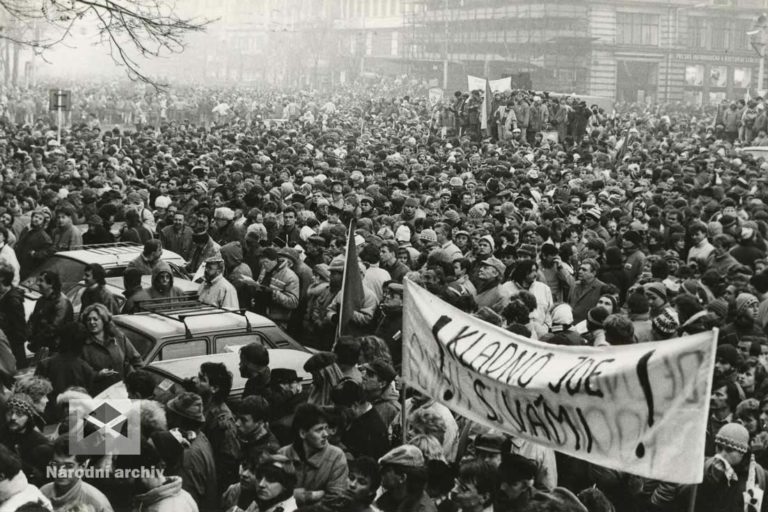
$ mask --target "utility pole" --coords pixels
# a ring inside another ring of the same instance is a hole
[[[449,64],[449,47],[448,43],[449,35],[449,26],[448,19],[449,15],[448,10],[448,0],[443,0],[444,31],[443,54],[444,59],[443,62],[443,90],[447,91],[448,86]]]

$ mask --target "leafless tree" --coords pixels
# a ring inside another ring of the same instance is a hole
[[[102,42],[108,45],[111,57],[119,65],[125,67],[127,75],[131,78],[161,88],[166,85],[142,72],[140,59],[182,52],[185,47],[185,36],[190,33],[203,31],[213,20],[202,18],[185,18],[178,13],[175,0],[0,0],[0,24],[0,38],[31,48],[39,55],[44,57],[46,51],[60,44],[66,44],[67,39],[79,25],[91,24],[96,28]]]

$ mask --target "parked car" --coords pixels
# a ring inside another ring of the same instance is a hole
[[[114,316],[114,322],[131,341],[147,365],[155,361],[164,361],[222,353],[252,342],[258,342],[271,349],[290,349],[310,353],[307,349],[293,339],[272,321],[265,317],[246,310],[228,310],[201,303],[195,300],[173,299],[159,299],[140,303],[144,311],[132,314],[123,314]]]
[[[124,290],[123,277],[108,277],[106,280],[106,289],[114,295],[120,308],[125,304],[126,300],[123,294]],[[81,300],[85,287],[85,283],[81,280],[64,293],[72,303],[75,316],[78,316],[82,308]],[[192,281],[186,279],[174,278],[174,285],[182,291],[186,297],[192,298],[196,296],[200,285]],[[26,299],[24,304],[26,317],[28,320],[34,309],[36,300],[39,296],[39,292],[30,292],[24,295]],[[151,287],[152,276],[148,275],[144,275],[141,282],[143,288]]]
[[[34,309],[35,303],[40,295],[37,286],[37,278],[44,271],[54,271],[58,273],[62,282],[62,292],[72,299],[78,293],[71,290],[81,284],[86,264],[95,263],[100,264],[105,270],[108,278],[116,278],[108,281],[119,288],[118,293],[122,290],[122,277],[129,263],[142,253],[143,246],[135,244],[117,243],[89,246],[84,246],[79,249],[57,252],[31,273],[20,285],[25,294],[25,312],[28,319]],[[160,259],[168,263],[176,279],[187,279],[188,275],[184,270],[185,261],[180,255],[164,249]]]
[[[758,159],[762,158],[768,160],[768,146],[753,146],[749,147],[741,148],[741,152],[749,153],[753,158]]]
[[[190,357],[164,361],[156,360],[142,368],[152,374],[156,381],[155,398],[163,403],[183,392],[182,381],[197,376],[200,366],[203,362],[223,363],[233,375],[233,384],[228,401],[233,404],[240,401],[247,380],[240,376],[239,367],[239,352],[235,350],[230,350],[222,353],[203,356]],[[293,369],[302,380],[302,385],[307,388],[311,383],[311,375],[304,371],[303,366],[312,353],[305,350],[285,349],[268,349],[270,361],[270,368],[284,368]],[[98,399],[127,399],[127,393],[123,382],[118,382],[98,395]]]

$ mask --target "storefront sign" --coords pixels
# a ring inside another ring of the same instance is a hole
[[[741,56],[726,54],[701,54],[675,53],[672,58],[679,61],[694,62],[709,62],[716,63],[739,64],[757,64],[757,57]]]

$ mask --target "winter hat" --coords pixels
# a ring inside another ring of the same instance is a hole
[[[716,360],[719,359],[730,365],[735,368],[739,366],[742,362],[742,358],[740,352],[735,346],[728,344],[717,346],[716,355]]]
[[[671,335],[676,333],[680,325],[677,315],[672,309],[667,308],[660,314],[652,319],[652,325],[655,330],[665,335]]]
[[[624,234],[622,238],[636,246],[639,246],[643,244],[642,236],[639,232],[631,230],[633,231],[628,231]]]
[[[432,229],[423,229],[420,234],[420,239],[425,242],[428,242],[437,243],[437,237],[436,232]]]
[[[7,410],[16,410],[30,417],[35,417],[40,415],[35,408],[31,397],[24,393],[15,392],[11,395],[7,402]]]
[[[653,293],[657,295],[661,298],[666,302],[667,300],[667,290],[664,284],[660,282],[651,282],[644,285],[644,289],[646,293]]]
[[[316,372],[326,367],[336,363],[336,355],[331,352],[324,351],[322,352],[318,352],[312,355],[305,363],[303,368],[306,372],[311,373]]]
[[[555,326],[567,327],[572,325],[574,320],[571,306],[568,304],[562,303],[564,304],[559,304],[553,308],[551,313],[552,321],[552,325]]]
[[[609,315],[608,311],[604,307],[596,306],[589,310],[587,316],[587,320],[589,324],[592,324],[598,328],[602,328],[605,320]]]
[[[395,236],[395,240],[399,242],[411,242],[411,230],[407,225],[403,224],[396,229]]]
[[[737,315],[743,312],[749,308],[758,305],[759,303],[758,299],[754,295],[747,293],[740,293],[736,298],[735,302]]]
[[[422,468],[425,462],[422,452],[414,445],[405,444],[392,449],[379,459],[379,465],[393,465],[408,468]]]
[[[749,433],[743,425],[736,423],[729,423],[721,427],[716,436],[715,443],[724,447],[735,450],[742,453],[747,453],[749,449]]]
[[[726,300],[721,298],[717,298],[709,303],[707,306],[707,310],[716,314],[719,318],[724,319],[728,316],[728,304]]]
[[[190,392],[185,392],[169,401],[166,405],[167,410],[174,413],[183,418],[200,423],[205,423],[206,420],[203,411],[203,403],[202,398],[198,394]]]
[[[734,225],[738,222],[737,218],[729,215],[725,215],[721,217],[719,221],[723,229],[728,229],[728,228],[733,226]]]
[[[491,247],[492,251],[496,250],[495,249],[495,242],[492,236],[490,235],[485,235],[480,238],[480,240],[485,240]]]
[[[629,314],[645,314],[649,312],[649,306],[647,298],[643,293],[636,293],[629,294],[626,303]]]

